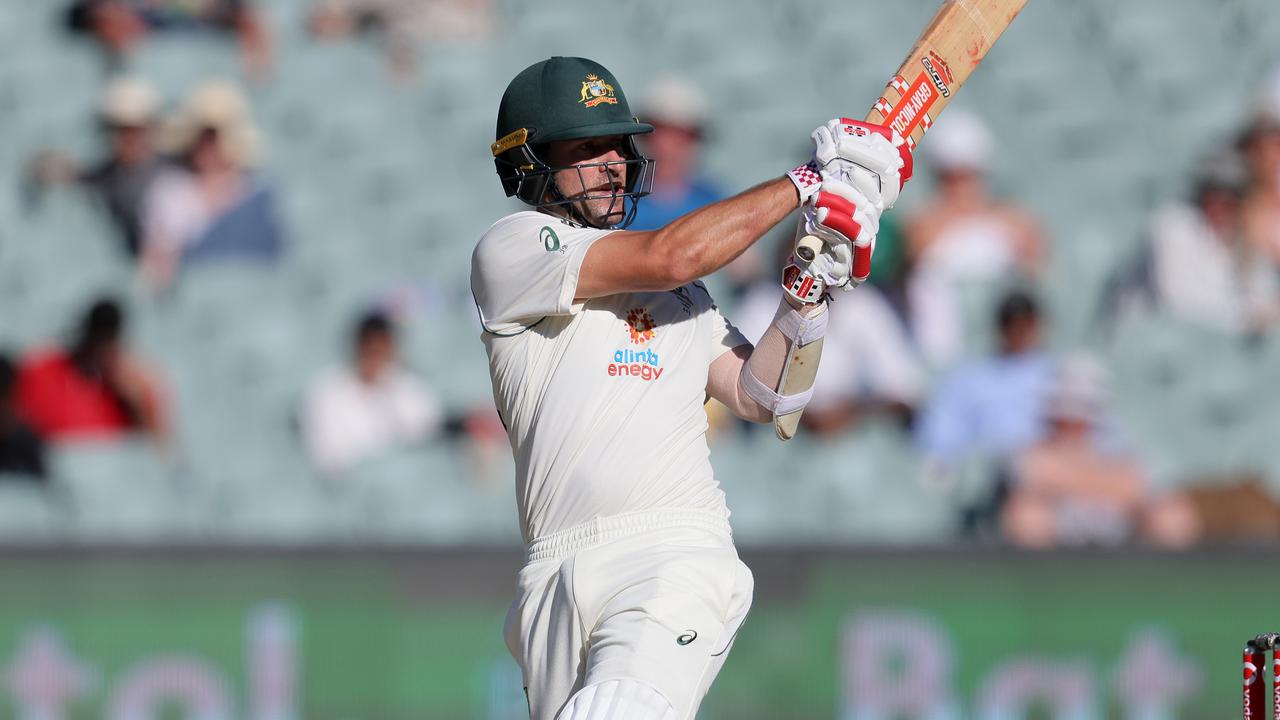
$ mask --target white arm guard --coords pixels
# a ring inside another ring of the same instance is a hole
[[[812,398],[812,386],[828,321],[827,308],[824,303],[808,316],[802,314],[784,301],[773,321],[757,344],[748,361],[744,363],[739,375],[739,384],[744,393],[760,406],[777,417],[800,412]]]

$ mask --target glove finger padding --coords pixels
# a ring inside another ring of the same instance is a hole
[[[856,187],[831,177],[824,182],[822,191],[806,204],[797,232],[797,240],[805,236],[813,236],[822,240],[822,248],[810,261],[792,260],[802,271],[822,281],[825,287],[843,287],[847,289],[866,280],[870,272],[870,261],[879,224],[879,211]]]
[[[827,230],[837,232],[854,245],[867,245],[878,231],[880,209],[857,186],[831,178],[824,182],[821,191],[812,202],[814,208],[827,211],[816,217],[819,224]]]
[[[857,209],[854,204],[836,194],[828,192],[823,192],[818,195],[817,200],[814,204],[814,220],[820,226],[838,233],[843,241],[851,244],[857,239],[861,232],[861,226],[854,217]]]
[[[871,234],[869,242],[853,246],[853,253],[851,279],[851,284],[844,287],[847,290],[864,282],[868,279],[871,271],[871,264],[875,246],[875,235]]]

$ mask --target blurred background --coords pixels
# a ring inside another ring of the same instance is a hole
[[[659,127],[644,145],[659,171],[635,227],[648,228],[781,173],[806,158],[814,125],[868,108],[938,4],[935,0],[647,0],[37,0],[4,3],[0,19],[0,718],[334,720],[522,717],[521,679],[500,634],[521,557],[509,445],[494,410],[469,282],[469,253],[483,230],[517,207],[502,196],[488,151],[499,96],[517,71],[550,55],[587,55],[615,72],[640,118]],[[837,298],[816,391],[801,437],[785,445],[710,404],[712,453],[742,553],[758,577],[755,609],[700,718],[1219,718],[1236,711],[1241,643],[1280,624],[1272,610],[1280,519],[1280,12],[1274,0],[1032,0],[921,146],[912,183],[880,232],[872,284]],[[724,313],[754,339],[773,315],[787,224],[708,282]]]

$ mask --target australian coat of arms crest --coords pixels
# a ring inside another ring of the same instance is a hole
[[[589,108],[603,103],[616,104],[618,100],[614,96],[615,90],[613,86],[594,74],[588,74],[582,84],[580,102]]]

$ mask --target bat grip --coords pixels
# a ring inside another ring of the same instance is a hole
[[[798,240],[794,250],[796,257],[806,262],[812,262],[822,250],[823,241],[815,235],[805,235]]]

